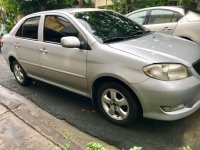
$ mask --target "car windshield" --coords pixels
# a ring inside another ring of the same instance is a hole
[[[146,29],[145,29],[139,25],[127,18],[119,14],[115,13],[111,11],[89,11],[87,12],[78,12],[73,15],[86,27],[86,28],[98,41],[102,43],[106,43],[120,41],[132,38],[136,38],[142,36],[147,33],[150,32]]]

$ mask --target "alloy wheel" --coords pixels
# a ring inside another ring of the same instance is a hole
[[[24,81],[24,76],[21,66],[19,64],[15,64],[14,67],[14,73],[17,80],[21,83],[25,82]]]
[[[129,104],[127,100],[123,94],[117,90],[115,89],[113,89],[109,88],[111,89],[107,89],[102,93],[101,102],[103,107],[106,113],[112,118],[116,120],[122,120],[126,119],[129,114]]]

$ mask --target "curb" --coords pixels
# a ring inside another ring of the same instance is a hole
[[[111,150],[115,150],[119,149],[102,141],[83,132],[74,127],[68,123],[62,120],[60,120],[56,118],[50,114],[40,108],[35,104],[23,96],[16,93],[0,85],[0,103],[10,110],[13,114],[24,122],[40,134],[53,143],[57,146],[65,145],[69,145],[69,149],[72,150],[85,150],[88,143],[91,142],[97,142],[104,146],[107,149]]]

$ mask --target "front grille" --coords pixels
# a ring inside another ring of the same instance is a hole
[[[193,66],[197,73],[200,75],[200,58],[198,61],[193,64]]]

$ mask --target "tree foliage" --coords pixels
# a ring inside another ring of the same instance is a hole
[[[168,5],[168,0],[146,0],[145,2],[140,5],[140,7],[144,7],[142,8],[147,7],[160,6],[164,6]]]
[[[84,3],[84,7],[88,8],[92,8],[96,6],[95,5],[94,0],[85,0]]]
[[[109,7],[109,8],[113,10],[124,14],[125,13],[129,13],[127,12],[131,11],[142,8],[157,6],[165,6],[169,5],[169,0],[112,0],[113,4],[113,5]],[[193,10],[197,10],[198,9],[198,5],[200,5],[200,0],[178,0],[180,6],[182,6],[186,8],[189,8]]]
[[[126,0],[112,0],[112,4],[113,3],[111,7],[109,8],[111,9],[118,12],[123,13],[124,13],[125,10]]]
[[[0,8],[1,12],[0,14],[1,18],[0,23],[2,24],[6,24],[7,29],[10,30],[12,27],[17,21],[18,16],[20,16],[20,10],[19,12],[20,5],[17,1],[13,0],[0,0]]]
[[[64,8],[71,7],[76,3],[76,0],[15,0],[19,2],[20,2],[20,8],[21,12],[25,15],[35,12],[46,10],[60,9]]]
[[[31,13],[45,10],[60,9],[70,7],[77,5],[77,0],[0,0],[0,18],[1,16],[0,24],[6,24],[7,29],[10,30],[15,23],[17,22],[20,17]],[[169,0],[112,0],[113,4],[113,5],[110,6],[106,8],[108,8],[121,13],[124,14],[128,12],[132,11],[136,9],[147,7],[155,6],[168,5]],[[198,4],[200,7],[200,0],[179,0],[179,4],[187,8],[192,8],[193,10],[197,9]],[[94,7],[94,4],[95,0],[84,0],[84,3],[85,7]]]
[[[77,2],[77,0],[0,0],[0,11],[1,19],[0,24],[5,24],[8,31],[9,30],[10,30],[17,21],[19,20],[20,16],[23,16],[32,13],[45,10],[60,9],[74,6]]]
[[[132,11],[134,7],[135,8],[136,8],[138,4],[137,1],[138,0],[112,0],[113,5],[112,5],[109,7],[107,7],[113,10],[123,14],[127,13],[127,11]]]
[[[200,5],[200,0],[179,0],[180,5],[181,5],[186,8],[188,8],[194,10],[198,10],[199,12],[198,8],[199,10],[198,5]]]

